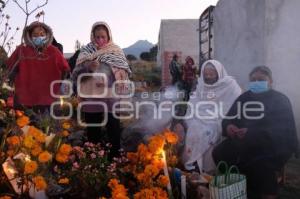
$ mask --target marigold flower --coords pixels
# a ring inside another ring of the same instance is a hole
[[[66,137],[70,135],[70,133],[66,130],[65,129],[62,133],[62,136]]]
[[[46,136],[42,131],[38,129],[33,126],[30,126],[29,130],[28,131],[28,135],[29,135],[33,136],[36,140],[37,141],[41,143],[44,143],[46,138]]]
[[[24,172],[26,174],[32,174],[37,170],[38,166],[39,165],[35,162],[37,161],[29,161],[25,163]]]
[[[20,137],[16,136],[12,136],[7,138],[7,143],[10,145],[15,146],[20,144]]]
[[[149,188],[140,190],[140,192],[139,192],[134,195],[134,199],[154,199],[152,198],[159,199],[168,199],[168,195],[167,194],[163,189],[156,187],[152,188]]]
[[[42,151],[42,149],[40,145],[36,143],[35,143],[32,148],[31,153],[33,156],[38,156]]]
[[[61,184],[69,184],[69,179],[67,178],[62,178],[60,179],[59,179],[58,183]]]
[[[26,135],[23,141],[23,144],[25,147],[30,149],[33,148],[36,143],[33,137],[34,136],[28,135]]]
[[[129,197],[127,195],[127,190],[124,186],[124,185],[119,184],[118,180],[114,179],[111,179],[108,184],[108,185],[112,190],[112,199],[129,199]]]
[[[164,161],[163,160],[159,158],[160,159],[153,159],[151,162],[152,165],[156,165],[154,166],[160,170],[164,168]]]
[[[149,152],[147,146],[144,144],[140,144],[138,147],[138,157],[143,157]]]
[[[41,190],[45,190],[47,188],[47,184],[45,180],[42,176],[37,176],[33,178],[33,183],[34,183],[36,188],[38,191]]]
[[[55,159],[56,157],[56,161],[58,161],[60,163],[66,163],[68,160],[68,155],[60,153],[57,153]]]
[[[59,149],[59,153],[67,155],[69,155],[69,154],[72,150],[72,149],[71,145],[67,144],[62,144]]]
[[[11,157],[14,156],[15,152],[14,150],[9,150],[5,153],[7,153],[7,156]]]
[[[176,165],[178,161],[176,156],[174,155],[172,156],[171,156],[168,162],[170,166],[174,166],[173,165],[175,166]]]
[[[25,116],[24,114],[23,116],[19,117],[16,122],[19,127],[21,128],[29,124],[30,122],[29,117]]]
[[[148,176],[154,177],[158,175],[160,171],[156,166],[150,164],[148,165],[147,165],[144,171],[144,173]]]
[[[63,129],[66,129],[67,130],[71,128],[71,123],[69,122],[64,122],[62,125]]]
[[[119,184],[118,180],[116,179],[111,179],[108,184],[109,187],[112,188],[113,188]]]
[[[156,136],[151,137],[149,141],[148,147],[150,152],[154,153],[155,154],[156,154],[163,149],[165,142],[165,141],[164,137],[160,135],[156,135]]]
[[[1,196],[0,199],[13,199],[9,196]]]
[[[142,182],[145,178],[145,174],[144,173],[140,173],[136,175],[136,177],[138,180],[138,181]]]
[[[151,161],[153,154],[151,152],[147,151],[145,151],[142,155],[141,153],[140,159],[144,164],[148,164],[149,162],[150,161]]]
[[[16,110],[15,112],[17,117],[20,117],[24,115],[24,112],[19,110]]]
[[[169,182],[169,178],[168,177],[164,175],[160,175],[158,179],[158,183],[162,186],[165,187],[167,186]]]
[[[45,152],[40,153],[38,158],[39,162],[44,163],[49,162],[52,158],[52,154],[51,154],[47,151],[43,151]]]
[[[177,144],[178,140],[178,135],[168,130],[167,129],[164,133],[164,135],[168,143],[173,144]]]
[[[138,157],[137,153],[129,152],[128,151],[127,156],[128,160],[133,164],[136,164],[138,161]]]

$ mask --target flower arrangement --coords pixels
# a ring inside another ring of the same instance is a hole
[[[44,116],[35,115],[27,111],[22,111],[14,110],[7,106],[5,102],[0,101],[2,104],[4,115],[4,129],[0,129],[1,135],[0,150],[0,162],[2,166],[0,176],[0,191],[3,184],[9,184],[7,193],[11,193],[13,197],[25,198],[34,197],[29,193],[42,191],[50,197],[63,196],[77,198],[104,198],[123,199],[172,198],[171,182],[168,172],[168,167],[173,167],[177,164],[176,151],[174,145],[178,143],[178,138],[176,134],[168,130],[166,130],[149,138],[148,144],[141,143],[136,152],[127,152],[121,151],[119,157],[111,157],[110,152],[111,145],[108,143],[99,143],[97,144],[86,142],[80,145],[72,145],[68,138],[72,136],[77,129],[75,122],[70,120],[57,122],[50,119]]]
[[[65,162],[65,160],[60,161],[56,160],[59,162],[54,168],[54,172],[55,180],[59,185],[70,188],[69,194],[74,195],[81,195],[81,198],[90,197],[95,198],[101,194],[103,196],[109,196],[109,190],[108,186],[110,179],[117,179],[120,174],[119,168],[123,167],[127,160],[122,152],[120,157],[116,158],[110,157],[109,152],[111,145],[109,144],[95,144],[87,142],[82,146],[73,146],[72,151],[63,145],[60,148],[58,153],[62,157],[66,152],[68,155],[68,162]],[[59,156],[59,160],[61,159]]]
[[[50,136],[46,134],[40,129],[32,125],[29,117],[24,114],[24,112],[12,110],[15,116],[15,125],[12,123],[7,124],[6,129],[2,131],[1,152],[1,164],[8,179],[12,184],[15,191],[22,197],[28,196],[31,189],[35,190],[33,192],[44,190],[48,187],[48,184],[51,179],[49,171],[49,168],[56,163],[56,158],[62,151],[66,155],[65,159],[68,160],[67,149],[72,150],[72,147],[62,142],[63,136],[62,134],[58,133],[54,136]]]
[[[132,186],[128,188],[133,192],[133,198],[136,199],[160,198],[161,199],[172,197],[172,190],[165,191],[170,184],[170,180],[168,176],[168,171],[164,170],[164,168],[167,168],[167,164],[170,166],[174,166],[177,162],[174,149],[174,145],[178,142],[178,136],[174,133],[168,130],[166,130],[159,134],[152,136],[149,140],[148,144],[140,144],[138,148],[137,152],[133,152],[127,153],[127,157],[129,161],[128,165],[124,167],[124,171],[131,176],[131,180]],[[166,154],[166,157],[163,155]]]

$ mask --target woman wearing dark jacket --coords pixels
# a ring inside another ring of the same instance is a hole
[[[223,136],[228,138],[215,148],[213,152],[213,157],[216,163],[222,160],[230,164],[234,164],[238,165],[242,172],[246,173],[248,186],[251,191],[259,195],[263,198],[277,198],[278,186],[276,173],[282,169],[287,161],[293,153],[297,153],[298,147],[298,142],[294,118],[291,104],[288,98],[283,94],[272,89],[272,75],[270,69],[264,66],[260,66],[255,68],[250,74],[250,79],[249,90],[240,96],[232,106],[222,123],[223,131]]]

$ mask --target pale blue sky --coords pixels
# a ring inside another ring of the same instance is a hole
[[[43,9],[46,13],[45,18],[45,22],[53,28],[54,34],[57,40],[64,45],[64,52],[73,52],[76,39],[85,44],[89,42],[90,29],[93,23],[97,21],[105,21],[111,26],[114,41],[123,48],[128,46],[139,40],[147,40],[155,44],[158,39],[158,33],[161,19],[197,19],[203,10],[210,5],[215,5],[218,0],[75,0],[49,0],[49,3]],[[24,28],[25,16],[12,0],[9,3],[5,10],[11,17],[10,21],[13,28],[17,26]],[[42,0],[31,0],[31,4],[34,8],[40,2],[45,2]],[[20,42],[20,33],[15,41],[18,43]],[[36,13],[31,16],[29,21],[32,22]],[[18,1],[23,2],[23,0]]]

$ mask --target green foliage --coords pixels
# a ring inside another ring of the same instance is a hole
[[[140,55],[140,59],[146,61],[151,61],[150,54],[149,52],[142,52]]]
[[[158,50],[158,46],[156,44],[155,46],[151,48],[149,52],[142,52],[140,55],[140,59],[144,60],[145,61],[156,61],[157,54]]]
[[[130,54],[129,53],[126,57],[128,61],[134,61],[138,59],[134,56],[135,55]]]

